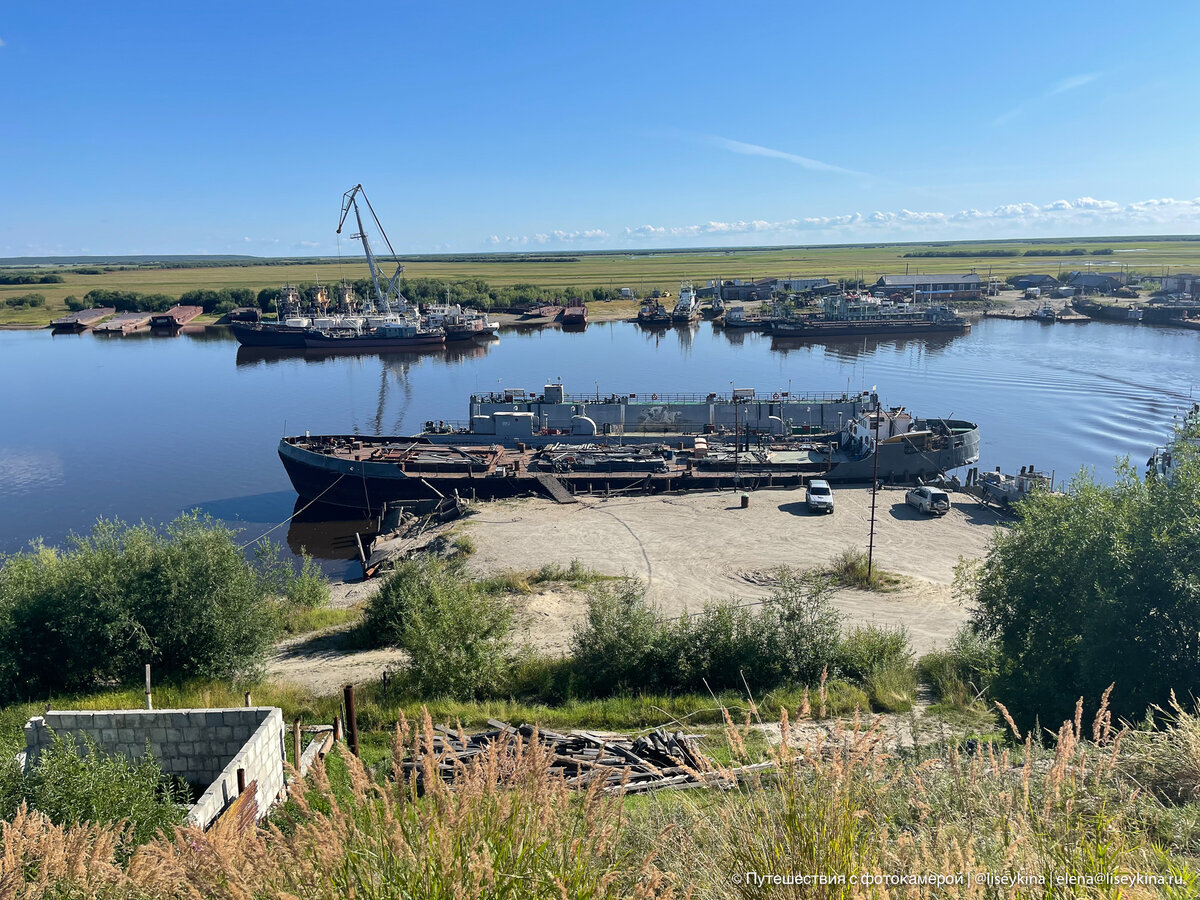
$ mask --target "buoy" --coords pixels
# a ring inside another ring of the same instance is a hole
[[[652,394],[652,400],[656,400],[658,399],[657,394]]]
[[[773,396],[772,400],[780,400],[781,398],[780,394],[777,391]]]

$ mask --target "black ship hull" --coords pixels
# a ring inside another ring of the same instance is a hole
[[[271,323],[250,324],[235,322],[230,325],[234,335],[242,346],[253,347],[268,347],[304,349],[306,329]]]

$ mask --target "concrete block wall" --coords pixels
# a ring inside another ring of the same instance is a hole
[[[257,782],[256,802],[258,809],[255,818],[262,819],[285,789],[284,763],[286,756],[285,731],[281,710],[277,708],[259,708],[259,712],[266,712],[257,728],[214,779],[189,812],[189,823],[206,828],[237,796],[237,769],[245,769],[245,783]]]
[[[26,744],[23,765],[34,765],[43,749],[52,743],[54,734],[88,735],[103,752],[132,759],[144,756],[148,748],[166,773],[179,776],[203,793],[188,818],[204,828],[237,796],[236,769],[245,768],[247,782],[257,781],[260,818],[283,789],[284,729],[281,710],[270,706],[249,708],[97,711],[79,710],[50,711],[44,716],[31,718],[25,727]]]

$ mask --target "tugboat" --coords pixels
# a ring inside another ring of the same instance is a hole
[[[640,307],[637,317],[638,324],[644,327],[653,328],[668,327],[672,321],[672,316],[661,303],[656,300],[648,300]]]
[[[671,320],[676,323],[689,323],[698,320],[698,302],[694,288],[691,282],[682,282],[678,300],[671,314]]]

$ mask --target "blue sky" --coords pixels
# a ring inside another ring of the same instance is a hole
[[[1105,234],[1191,233],[1200,230],[1200,170],[1197,165],[1200,5],[1104,3],[543,3],[7,3],[0,9],[0,256],[105,253],[331,254],[341,192],[361,181],[400,252],[707,246]]]

